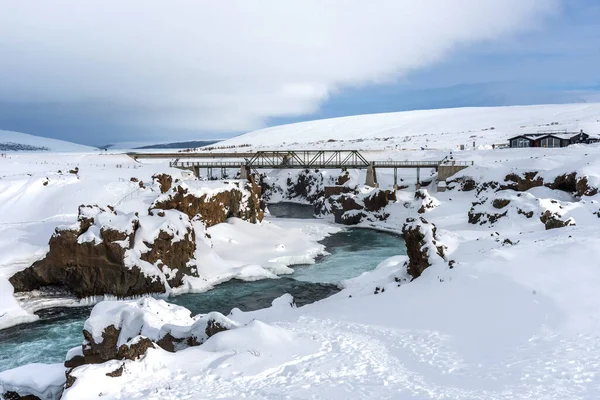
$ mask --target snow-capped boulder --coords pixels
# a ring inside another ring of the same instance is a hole
[[[232,217],[243,219],[253,223],[261,222],[264,217],[264,206],[260,198],[260,187],[253,182],[232,181],[227,183],[224,187],[218,190],[210,191],[203,190],[195,192],[182,183],[172,188],[154,202],[150,208],[150,213],[161,212],[155,210],[177,210],[185,214],[191,219],[198,218],[208,227],[221,223]]]
[[[565,192],[577,197],[588,196],[595,196],[599,191],[598,187],[590,183],[589,176],[582,173],[574,172],[565,173],[530,171],[514,171],[509,173],[497,180],[482,180],[478,183],[472,176],[459,176],[447,182],[447,189],[452,190],[470,191],[476,189],[478,194],[484,191],[493,190],[497,191],[504,190],[513,190],[519,192],[527,191],[533,188],[544,186],[551,189]]]
[[[143,358],[149,349],[160,348],[169,352],[174,352],[204,343],[208,338],[227,330],[236,328],[240,325],[217,312],[191,317],[190,311],[183,307],[151,298],[145,298],[135,301],[104,301],[96,305],[84,325],[82,346],[72,349],[67,355],[65,365],[67,372],[67,387],[72,386],[75,381],[72,371],[85,364],[99,364],[115,360],[125,361],[126,360],[135,361]],[[122,366],[113,371],[111,376],[121,376]]]
[[[159,185],[161,193],[166,193],[171,189],[173,181],[173,179],[171,175],[162,173],[164,174],[156,174],[152,176],[153,182]]]
[[[36,363],[26,365],[6,371],[0,372],[0,398],[8,400],[52,400],[60,398],[65,382],[65,369],[63,365],[59,364],[43,364]]]
[[[415,200],[417,200],[417,204],[418,214],[422,214],[439,206],[440,202],[435,198],[425,189],[420,189],[415,192]]]
[[[491,227],[497,227],[503,224],[511,226],[517,221],[523,227],[527,226],[531,229],[538,229],[542,227],[549,229],[575,225],[575,216],[592,216],[596,210],[596,200],[578,200],[574,197],[559,190],[555,190],[544,187],[537,187],[525,192],[515,192],[511,190],[506,190],[493,193],[481,193],[468,212],[468,222],[475,225]]]
[[[262,190],[262,197],[265,202],[293,201],[307,203],[317,206],[322,204],[324,198],[328,197],[328,190],[338,191],[337,194],[354,190],[357,186],[357,181],[358,175],[349,171],[343,171],[339,173],[329,170],[282,170],[277,174],[269,176],[265,175],[261,175],[259,179]]]
[[[330,213],[334,215],[335,222],[347,225],[355,225],[365,220],[372,221],[381,221],[386,219],[390,215],[385,212],[385,207],[391,202],[396,201],[395,192],[389,190],[373,189],[365,187],[359,191],[334,195],[325,198],[326,207],[322,207],[322,214],[326,213]]]
[[[11,277],[10,281],[17,292],[29,291],[49,286],[63,287],[81,298],[108,294],[123,297],[129,297],[149,293],[165,293],[168,288],[181,285],[184,275],[197,276],[195,268],[191,263],[196,247],[194,231],[187,215],[170,209],[161,215],[139,217],[136,213],[124,213],[95,206],[80,206],[78,223],[65,229],[57,229],[49,242],[49,251],[45,258]]]
[[[437,231],[437,227],[420,216],[418,219],[408,218],[403,226],[402,231],[406,246],[409,259],[405,265],[407,273],[414,279],[419,277],[425,269],[436,263],[446,261],[446,246],[440,242]]]

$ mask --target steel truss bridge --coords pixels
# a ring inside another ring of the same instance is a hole
[[[367,184],[375,185],[377,183],[375,169],[394,169],[394,185],[397,185],[397,169],[413,168],[417,170],[417,182],[420,182],[420,168],[435,168],[441,176],[451,174],[474,164],[469,161],[440,160],[436,161],[368,161],[358,150],[283,150],[281,151],[259,151],[255,153],[204,153],[203,157],[211,157],[215,159],[210,161],[181,161],[177,159],[169,163],[171,167],[193,170],[196,176],[200,176],[200,169],[206,169],[209,177],[212,177],[213,169],[220,169],[223,177],[227,169],[242,168],[242,176],[247,176],[250,170],[257,172],[261,169],[367,169]],[[176,156],[180,158],[186,158],[186,153],[171,153],[170,157]],[[223,159],[232,159],[237,157],[239,161],[223,161]],[[203,153],[190,153],[197,155]]]

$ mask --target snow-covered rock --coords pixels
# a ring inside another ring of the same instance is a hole
[[[30,364],[14,369],[0,372],[0,397],[4,396],[7,400],[24,398],[31,399],[39,398],[41,400],[54,400],[59,399],[62,393],[65,382],[65,367],[61,364]]]

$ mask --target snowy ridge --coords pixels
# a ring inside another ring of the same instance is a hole
[[[19,132],[0,130],[0,148],[0,152],[4,152],[19,151],[19,145],[27,150],[40,151],[65,152],[93,152],[98,150],[96,148],[60,140],[42,137]],[[11,149],[9,145],[14,145],[15,149]],[[2,151],[1,149],[4,146],[8,147]]]
[[[401,149],[420,149],[421,147],[435,149],[455,149],[460,145],[472,146],[472,142],[476,142],[476,146],[489,146],[493,144],[506,143],[508,138],[524,133],[534,133],[541,130],[561,130],[578,131],[582,129],[587,132],[600,134],[600,103],[496,107],[461,108],[413,111],[379,114],[360,115],[303,122],[267,128],[247,133],[219,143],[223,146],[249,144],[256,148],[285,148],[302,149],[303,147],[328,149],[347,148],[366,150]]]

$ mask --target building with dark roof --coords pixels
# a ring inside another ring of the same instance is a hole
[[[541,147],[546,148],[566,147],[572,144],[586,144],[598,142],[600,141],[600,137],[596,136],[592,136],[582,131],[578,132],[556,131],[546,131],[530,134],[524,134],[513,137],[509,139],[509,144],[511,148]]]

